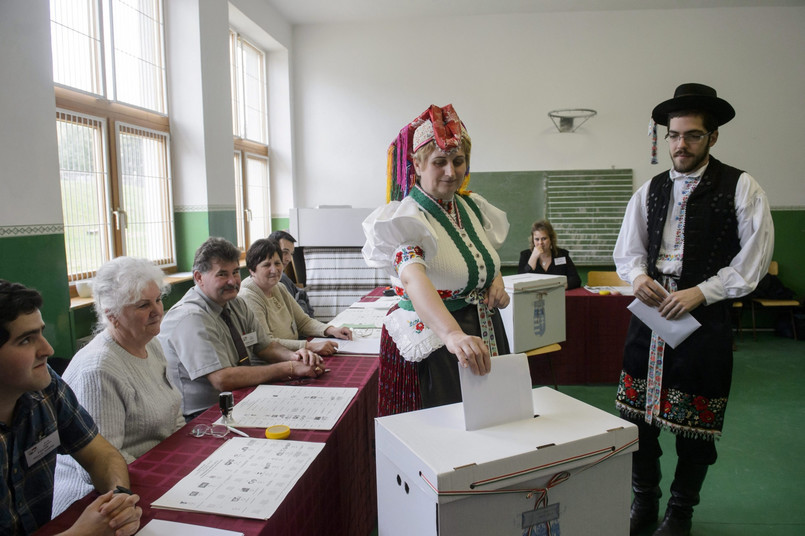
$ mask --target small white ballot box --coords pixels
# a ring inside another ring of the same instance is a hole
[[[510,298],[510,306],[499,310],[506,332],[511,353],[523,352],[564,341],[566,337],[565,312],[565,293],[566,277],[561,275],[529,274],[518,274],[503,277],[504,287]]]
[[[628,422],[547,387],[532,390],[535,417],[472,431],[465,430],[461,403],[375,419],[379,536],[471,535],[521,536],[532,526],[534,534],[555,534],[547,523],[558,524],[561,536],[628,535],[631,494],[631,452],[637,449],[637,428]]]

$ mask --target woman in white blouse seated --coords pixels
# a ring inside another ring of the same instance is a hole
[[[376,210],[362,223],[367,240],[362,252],[369,267],[384,268],[401,300],[385,318],[381,341],[378,415],[386,415],[462,401],[458,366],[470,368],[473,373],[483,375],[491,370],[491,355],[508,354],[508,346],[500,317],[494,309],[507,307],[509,301],[500,272],[500,260],[496,250],[505,240],[509,227],[506,214],[468,190],[471,141],[451,104],[442,108],[432,106],[403,128],[388,150],[388,204]]]
[[[65,371],[63,378],[75,393],[79,402],[91,414],[103,436],[119,450],[128,464],[145,453],[185,424],[181,411],[181,394],[168,380],[164,353],[157,339],[163,315],[162,297],[167,293],[162,271],[148,260],[128,257],[118,257],[104,264],[98,271],[92,285],[99,331],[92,341],[74,356]],[[58,515],[72,503],[94,490],[89,475],[71,457],[59,455],[55,474],[53,516]]]
[[[336,341],[307,342],[299,337],[334,337],[338,339],[352,340],[352,332],[349,328],[330,326],[308,316],[283,285],[279,285],[283,270],[280,245],[271,239],[259,239],[252,244],[246,255],[246,264],[251,275],[242,282],[239,295],[247,304],[257,319],[263,323],[268,332],[284,346],[292,350],[305,348],[324,356],[332,355],[337,349]]]

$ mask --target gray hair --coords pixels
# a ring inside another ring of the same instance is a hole
[[[162,270],[146,259],[121,256],[108,261],[99,268],[93,280],[93,291],[95,312],[98,319],[98,330],[105,328],[109,325],[108,315],[118,316],[124,307],[140,300],[143,292],[150,283],[154,282],[161,291],[161,296],[165,296],[169,290],[170,286],[164,282],[164,275]]]
[[[212,260],[217,260],[223,262],[239,262],[241,253],[238,248],[226,239],[218,237],[210,237],[198,248],[195,254],[193,265],[193,272],[197,271],[201,273],[206,273],[212,269]]]

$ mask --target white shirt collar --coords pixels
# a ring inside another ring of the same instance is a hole
[[[685,174],[678,172],[672,168],[670,170],[670,179],[674,180],[682,178],[693,178],[698,179],[702,176],[709,165],[709,158],[707,164],[699,168],[695,171],[689,174]]]

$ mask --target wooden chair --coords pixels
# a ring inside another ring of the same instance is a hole
[[[787,308],[790,316],[792,330],[795,341],[797,338],[796,326],[794,316],[794,309],[800,305],[799,301],[792,299],[778,299],[756,298],[752,298],[750,302],[751,306],[753,335],[754,340],[756,340],[756,330],[755,307],[759,305],[765,308]],[[779,267],[777,261],[771,261],[769,268],[768,273],[775,276],[779,275]]]
[[[630,284],[620,279],[616,271],[590,271],[587,275],[587,286],[631,286]]]

